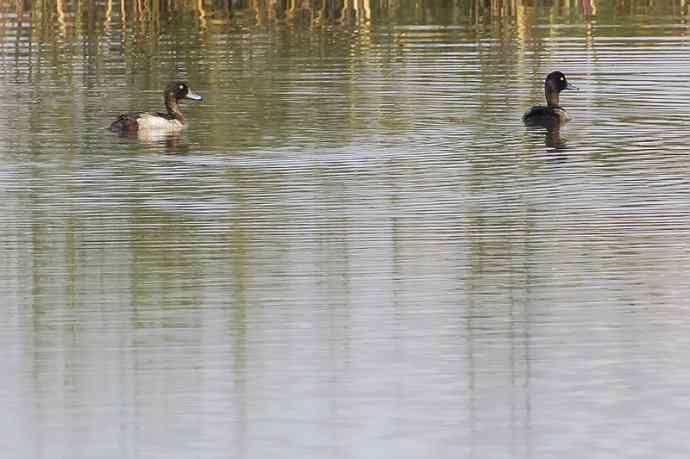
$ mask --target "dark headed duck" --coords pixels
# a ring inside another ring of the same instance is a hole
[[[171,82],[166,87],[164,91],[164,100],[167,112],[163,113],[131,112],[120,115],[110,126],[110,131],[117,132],[159,131],[178,132],[186,127],[185,120],[180,110],[178,103],[181,99],[189,99],[197,101],[201,101],[202,97],[192,92],[186,83],[182,82]]]
[[[560,106],[559,95],[562,90],[579,90],[575,86],[569,83],[565,75],[559,71],[554,71],[547,76],[545,82],[545,95],[548,106],[534,106],[528,112],[523,115],[523,123],[531,125],[558,125],[566,122],[570,119],[566,111]]]

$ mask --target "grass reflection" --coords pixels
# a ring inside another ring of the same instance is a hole
[[[63,38],[74,32],[84,35],[92,33],[101,38],[113,30],[113,23],[119,23],[126,29],[145,29],[150,32],[156,32],[172,21],[176,27],[183,26],[200,30],[234,27],[259,27],[286,24],[304,27],[347,25],[365,26],[384,23],[401,23],[434,24],[454,22],[460,18],[474,18],[511,17],[522,27],[535,20],[530,11],[544,11],[546,16],[576,15],[585,18],[603,15],[688,15],[687,0],[660,3],[649,0],[618,0],[606,2],[594,0],[446,0],[441,2],[429,0],[414,1],[394,0],[260,0],[108,0],[97,2],[54,0],[1,0],[2,29],[30,28],[35,32]]]
[[[0,39],[5,50],[0,67],[12,60],[8,50],[15,49],[12,67],[23,68],[22,62],[27,59],[33,64],[40,52],[41,60],[55,66],[70,65],[72,58],[85,55],[97,65],[107,56],[122,56],[131,72],[150,75],[158,66],[157,58],[163,44],[169,44],[175,53],[199,53],[233,48],[227,35],[238,32],[278,33],[283,30],[299,39],[299,32],[329,28],[345,28],[359,31],[355,38],[365,36],[372,27],[416,25],[458,25],[482,34],[523,42],[541,34],[552,37],[568,33],[557,27],[565,22],[588,22],[594,18],[610,23],[624,23],[630,16],[682,16],[688,14],[687,0],[659,3],[646,0],[620,0],[605,2],[598,0],[482,0],[410,1],[388,0],[176,0],[106,0],[99,2],[56,0],[0,0]],[[368,44],[354,41],[351,47],[360,47]],[[554,27],[541,31],[548,23]]]

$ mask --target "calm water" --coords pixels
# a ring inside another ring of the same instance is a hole
[[[0,350],[0,447],[7,458],[555,458],[686,457],[690,451],[690,186],[690,42],[684,2],[609,1],[531,2],[346,2],[270,4],[263,2],[77,2],[0,2]],[[105,129],[120,111],[162,109],[161,88],[172,78],[185,79],[206,100],[182,106],[191,127],[178,137],[122,138]],[[543,76],[558,68],[581,90],[561,95],[573,121],[559,131],[524,128],[519,116],[543,97]]]

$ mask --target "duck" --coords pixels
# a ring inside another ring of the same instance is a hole
[[[545,97],[547,102],[547,106],[535,106],[523,115],[522,119],[525,124],[532,125],[559,125],[568,122],[570,119],[565,109],[560,106],[559,95],[561,91],[568,90],[579,90],[578,88],[569,83],[565,75],[559,71],[555,71],[548,74],[545,80]]]
[[[178,132],[186,128],[187,125],[179,107],[178,102],[183,99],[198,101],[204,100],[201,96],[191,91],[187,83],[179,81],[172,81],[164,88],[164,102],[167,111],[163,113],[139,112],[130,112],[122,114],[111,124],[109,129],[114,132],[129,133],[146,131],[171,132]]]

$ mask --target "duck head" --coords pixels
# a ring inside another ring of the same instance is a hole
[[[559,92],[566,90],[578,90],[578,88],[569,83],[565,75],[559,71],[554,71],[547,76],[545,82],[545,94],[548,106],[555,107],[559,107]]]

